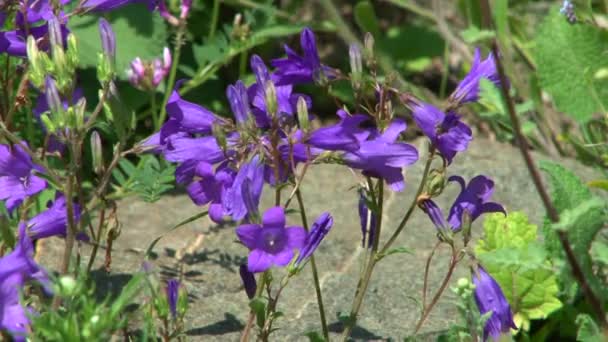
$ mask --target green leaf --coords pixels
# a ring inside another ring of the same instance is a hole
[[[562,304],[558,298],[559,289],[555,273],[548,260],[548,255],[537,241],[537,226],[529,223],[527,218],[522,212],[511,212],[508,216],[498,213],[487,215],[484,222],[484,238],[478,241],[475,250],[477,256],[486,270],[493,276],[500,285],[513,310],[516,325],[525,330],[529,329],[530,320],[546,318],[550,313],[560,308]]]
[[[354,15],[355,21],[359,27],[363,32],[369,32],[375,37],[379,37],[380,31],[378,21],[375,12],[374,8],[370,1],[359,1],[356,5],[354,9]]]
[[[605,205],[602,201],[594,199],[592,193],[576,175],[559,164],[552,163],[544,161],[540,165],[541,169],[547,173],[551,187],[551,196],[553,203],[561,217],[561,223],[558,228],[565,230],[574,253],[587,280],[595,293],[605,298],[608,294],[601,282],[594,274],[592,266],[592,260],[589,252],[591,245],[599,231],[603,228],[606,217]],[[575,296],[577,291],[577,283],[571,274],[568,264],[565,259],[561,244],[554,229],[555,226],[546,219],[543,229],[545,245],[555,261],[562,265],[560,276],[561,281],[567,292],[571,297]]]
[[[595,241],[593,244],[590,252],[593,260],[596,262],[601,264],[605,266],[608,266],[608,244],[604,241]]]
[[[136,4],[119,9],[103,16],[109,21],[116,36],[116,74],[118,78],[127,79],[125,71],[129,67],[129,63],[137,56],[147,61],[161,56],[163,47],[167,44],[168,33],[163,19],[158,15],[151,15],[144,5]],[[70,18],[69,25],[70,30],[75,34],[78,40],[80,63],[82,67],[96,67],[98,63],[98,54],[101,50],[101,45],[98,24],[99,16],[88,14],[84,16],[75,16]]]
[[[257,297],[255,298],[254,298],[250,301],[249,305],[252,310],[256,315],[257,325],[261,328],[264,326],[266,317],[265,316],[266,308],[266,304],[261,298]]]
[[[576,318],[576,323],[579,328],[577,334],[577,341],[582,342],[601,342],[605,340],[603,335],[600,329],[595,322],[589,315],[585,314],[579,314]]]
[[[566,113],[578,121],[583,122],[588,121],[594,113],[601,112],[608,104],[608,80],[593,78],[599,70],[608,66],[608,58],[605,57],[608,45],[608,32],[584,23],[573,25],[569,24],[557,11],[553,11],[545,20],[538,31],[536,38],[536,58],[541,85],[552,95],[558,110]]]
[[[405,247],[395,247],[397,248],[392,248],[382,254],[378,254],[376,257],[377,260],[383,259],[385,257],[394,254],[413,254],[412,250]]]
[[[491,30],[481,30],[475,26],[471,26],[464,30],[460,33],[465,42],[471,44],[481,42],[495,37],[495,32]]]
[[[592,187],[608,191],[608,179],[596,179],[598,180],[594,180],[590,181],[587,183],[589,187]]]
[[[501,248],[511,247],[518,248],[524,248],[530,243],[537,240],[537,226],[533,224],[529,223],[527,216],[522,212],[510,212],[507,217],[501,213],[494,213],[486,216],[483,223],[484,233],[484,238],[479,240],[475,248],[476,253],[482,253]]]
[[[319,332],[315,331],[310,331],[305,334],[306,337],[308,337],[309,342],[327,342]]]

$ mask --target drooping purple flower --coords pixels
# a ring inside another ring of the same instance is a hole
[[[373,211],[368,208],[365,197],[362,191],[360,191],[359,198],[358,206],[358,210],[360,221],[361,228],[362,232],[362,247],[365,248],[365,247],[370,248],[372,247],[376,229],[377,225],[377,215]]]
[[[168,115],[168,120],[161,129],[160,138],[162,143],[169,136],[178,132],[192,134],[211,134],[213,125],[223,120],[206,108],[185,100],[180,96],[177,90],[182,81],[176,83],[177,84],[172,93],[166,106],[166,110]]]
[[[166,145],[163,152],[165,159],[171,162],[176,162],[181,163],[190,160],[199,161],[203,161],[214,164],[224,160],[226,156],[213,136],[206,136],[193,138],[182,134],[173,134],[166,139]]]
[[[403,167],[414,164],[418,159],[418,152],[414,146],[401,142],[397,142],[399,135],[407,127],[404,121],[396,119],[386,129],[382,134],[379,134],[372,139],[360,142],[360,148],[354,152],[348,152],[344,154],[343,158],[350,167],[357,169],[361,169],[363,173],[369,176],[384,179],[389,185],[393,191],[402,191],[405,186],[402,170]]]
[[[0,144],[0,190],[0,200],[5,201],[6,208],[10,213],[28,197],[37,194],[47,187],[46,181],[42,178],[35,175],[34,171],[43,172],[42,167],[33,163],[30,156],[22,149],[20,145],[9,146]]]
[[[238,221],[243,219],[253,210],[257,211],[263,188],[264,180],[264,167],[260,160],[259,156],[256,155],[248,162],[241,165],[238,172],[235,177],[231,187],[227,190],[222,200],[222,204],[225,211],[231,216],[233,220]]]
[[[116,52],[116,37],[114,32],[109,22],[105,18],[100,18],[99,23],[99,30],[103,52],[109,57],[112,61],[115,60]]]
[[[463,227],[463,217],[466,211],[471,223],[484,213],[499,212],[505,213],[505,209],[500,204],[493,202],[489,202],[493,192],[494,184],[492,180],[487,177],[482,175],[478,175],[471,180],[467,186],[464,180],[461,176],[452,176],[448,179],[450,182],[454,181],[460,184],[462,190],[451,207],[448,217],[447,223],[440,208],[431,199],[427,199],[422,202],[421,206],[438,230],[444,230],[448,228],[455,232],[460,231]]]
[[[458,106],[470,102],[478,101],[480,88],[480,79],[485,78],[491,81],[498,87],[500,87],[500,79],[496,68],[493,54],[491,52],[485,60],[481,61],[481,53],[479,48],[476,48],[472,66],[469,72],[458,85],[456,89],[450,97],[450,101]]]
[[[333,218],[327,211],[319,216],[313,224],[308,235],[307,234],[306,240],[295,263],[296,265],[300,265],[312,255],[316,250],[321,242],[327,234],[333,225]]]
[[[64,196],[60,193],[55,200],[48,205],[48,209],[30,219],[27,223],[30,237],[34,240],[55,236],[65,237],[66,235],[68,225],[67,204]],[[76,223],[80,220],[80,208],[78,204],[74,203],[73,206],[73,222]],[[82,234],[77,235],[77,239],[84,240],[89,239],[83,232]]]
[[[448,178],[449,182],[456,181],[461,187],[461,191],[451,208],[448,217],[448,222],[453,230],[459,230],[462,225],[463,217],[465,211],[471,216],[471,222],[478,218],[482,214],[486,213],[499,212],[506,213],[505,209],[500,204],[493,202],[489,202],[494,190],[494,182],[489,178],[483,175],[479,175],[471,179],[467,186],[463,178],[455,175]]]
[[[276,68],[275,73],[278,79],[277,85],[307,83],[315,81],[318,82],[325,78],[332,79],[335,75],[332,69],[321,64],[316,45],[315,37],[313,31],[309,28],[305,28],[301,33],[300,40],[303,56],[299,55],[286,45],[284,47],[287,57],[279,59],[272,60],[271,65]]]
[[[361,114],[350,115],[343,110],[339,110],[338,114],[341,118],[339,123],[319,128],[312,132],[306,142],[310,145],[321,149],[333,151],[341,150],[353,152],[359,149],[360,146],[359,141],[364,139],[369,135],[369,131],[361,127],[363,123],[369,120],[369,117]]]
[[[412,112],[415,122],[447,161],[449,165],[458,151],[459,152],[465,151],[472,138],[472,131],[464,122],[460,121],[460,117],[451,111],[447,114],[430,104],[422,102],[412,103]]]
[[[264,214],[262,220],[262,225],[256,224],[247,224],[239,226],[236,231],[238,238],[250,251],[248,258],[248,271],[255,273],[262,272],[270,268],[274,265],[279,266],[287,266],[294,256],[294,250],[300,250],[304,245],[307,235],[306,231],[301,227],[290,226],[286,227],[286,221],[283,208],[279,207],[274,207],[267,210]]]
[[[239,268],[239,273],[243,283],[246,294],[249,299],[253,299],[255,296],[257,288],[257,285],[255,277],[253,273],[248,271],[247,265],[243,264]]]
[[[169,309],[174,320],[177,315],[177,303],[179,295],[179,291],[180,283],[177,279],[171,279],[167,281],[166,288],[166,293]]]
[[[502,290],[497,282],[479,265],[476,270],[472,272],[472,280],[475,286],[474,297],[479,310],[482,315],[491,311],[492,314],[485,324],[484,331],[484,342],[490,337],[494,340],[499,340],[502,335],[510,333],[510,329],[517,329],[514,322],[510,306]]]
[[[27,57],[27,49],[26,44],[27,38],[26,31],[22,29],[16,29],[18,30],[0,32],[0,53],[6,53],[9,55],[19,57]],[[42,42],[44,37],[48,34],[48,26],[46,25],[36,27],[32,27],[29,31],[29,35],[33,36],[37,42]],[[40,50],[47,51],[49,46],[48,44],[37,44]]]
[[[43,286],[48,287],[48,278],[46,274],[37,264],[33,259],[34,251],[32,241],[26,233],[26,225],[22,221],[19,225],[19,240],[14,250],[0,259],[0,331],[6,331],[16,341],[25,341],[28,330],[29,321],[26,311],[29,310],[21,306],[19,292],[27,281],[34,280],[41,282]]]
[[[203,162],[197,162],[194,172],[196,180],[189,184],[187,188],[187,192],[195,204],[200,205],[204,205],[209,204],[209,216],[211,220],[217,223],[223,222],[225,217],[231,214],[225,210],[222,204],[223,199],[233,184],[236,172],[224,164],[220,164],[214,172],[211,164]],[[187,172],[182,170],[176,171],[176,178],[181,182],[179,175]],[[189,163],[184,163],[179,167],[187,168]]]

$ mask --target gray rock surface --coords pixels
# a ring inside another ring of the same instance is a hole
[[[155,247],[154,269],[164,277],[176,277],[182,268],[186,287],[191,297],[190,308],[185,321],[187,338],[193,341],[237,341],[248,315],[248,302],[238,274],[238,266],[246,260],[247,250],[235,241],[234,226],[217,227],[205,218],[184,226],[166,235]],[[339,336],[340,328],[336,313],[349,311],[365,251],[360,246],[361,240],[355,186],[359,180],[357,175],[344,168],[333,166],[317,166],[310,169],[302,189],[307,207],[308,221],[312,222],[321,212],[330,211],[334,217],[334,227],[316,252],[326,310],[333,338]],[[413,253],[391,255],[384,259],[375,270],[353,337],[357,340],[402,339],[412,333],[420,312],[419,306],[425,261],[436,241],[435,229],[423,213],[417,209],[394,246],[409,248]],[[201,211],[185,195],[167,196],[152,204],[133,199],[122,201],[119,206],[119,218],[123,226],[121,235],[114,245],[112,271],[108,275],[102,269],[103,249],[95,265],[99,280],[97,286],[103,291],[117,291],[141,265],[144,251],[152,240],[179,222]],[[460,174],[467,180],[478,174],[484,174],[494,179],[496,184],[494,200],[501,203],[510,211],[520,210],[528,214],[532,223],[541,224],[544,210],[518,151],[510,145],[476,139],[465,154],[458,156],[449,170],[449,174]],[[283,293],[278,309],[286,314],[274,325],[281,329],[275,333],[275,340],[288,341],[306,340],[304,333],[313,330],[320,331],[317,306],[310,269],[308,268],[298,277],[293,279]],[[406,171],[407,189],[400,194],[387,191],[384,231],[385,240],[395,228],[412,200],[422,169],[422,161]],[[457,317],[450,290],[446,292],[422,329],[423,334],[445,330]],[[38,258],[53,269],[64,242],[52,239],[44,241]],[[436,289],[446,270],[448,251],[444,249],[436,253],[430,274],[431,291]],[[458,186],[451,184],[436,202],[446,211],[458,192]],[[570,160],[560,160],[586,180],[593,178],[594,172]],[[272,205],[271,190],[266,190],[261,211]],[[465,262],[458,269],[451,282],[468,274]],[[289,217],[290,224],[299,224],[297,213]],[[180,263],[177,257],[187,251],[189,255]],[[482,219],[473,228],[479,235]],[[83,246],[83,255],[87,256],[88,246]],[[537,155],[537,160],[549,158]],[[275,272],[278,280],[280,272]]]

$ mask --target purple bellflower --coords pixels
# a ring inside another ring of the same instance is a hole
[[[255,277],[253,273],[248,271],[247,265],[243,264],[239,268],[239,273],[242,280],[245,291],[249,299],[253,299],[255,296],[257,288],[257,285]]]
[[[67,204],[64,195],[58,195],[54,202],[49,202],[48,209],[30,219],[27,223],[29,234],[32,240],[36,240],[53,236],[65,237],[68,225]],[[73,209],[73,222],[77,223],[80,218],[80,207],[74,202]],[[81,240],[86,240],[89,238],[83,233],[77,235],[77,238]]]
[[[105,18],[100,18],[99,23],[99,29],[103,52],[113,61],[115,60],[116,52],[116,37],[114,32],[109,22]]]
[[[338,111],[338,115],[341,119],[339,123],[319,128],[312,132],[306,142],[310,145],[321,149],[333,151],[339,150],[353,152],[359,149],[360,146],[359,141],[364,139],[369,135],[369,131],[361,128],[362,124],[370,119],[368,116],[360,114],[350,115],[342,109]]]
[[[279,85],[318,82],[325,78],[331,78],[335,77],[334,70],[321,64],[316,45],[315,36],[313,32],[310,28],[306,28],[301,32],[300,41],[303,55],[299,56],[296,52],[286,45],[284,47],[287,57],[279,59],[275,59],[271,61],[271,65],[276,68],[275,73],[278,79],[277,84]]]
[[[28,310],[21,305],[19,301],[20,297],[19,292],[27,281],[34,280],[41,282],[43,286],[48,286],[48,279],[46,274],[36,263],[33,258],[34,252],[32,241],[26,233],[26,226],[23,222],[19,224],[19,240],[14,250],[0,259],[0,330],[5,331],[12,336],[14,341],[25,341],[27,333],[29,322],[27,315]]]
[[[242,125],[246,123],[249,119],[251,114],[251,109],[248,96],[247,89],[243,82],[239,80],[233,85],[229,85],[226,91],[226,94],[230,104],[231,109],[234,115],[237,125]]]
[[[365,197],[362,191],[360,191],[359,198],[358,206],[358,210],[360,221],[362,233],[362,247],[365,248],[365,247],[370,248],[372,247],[376,229],[377,225],[377,215],[373,211],[368,208]]]
[[[170,312],[174,320],[177,315],[177,303],[179,295],[180,282],[176,279],[171,279],[167,281],[166,288],[166,292],[167,300]]]
[[[496,67],[493,54],[491,52],[485,60],[481,61],[481,53],[479,48],[476,48],[472,66],[469,72],[458,85],[456,89],[450,97],[450,101],[458,106],[466,103],[478,101],[479,96],[480,86],[479,86],[481,78],[485,78],[494,83],[497,87],[501,87],[499,76]]]
[[[300,265],[309,258],[316,250],[324,238],[333,226],[333,218],[328,212],[324,212],[326,213],[321,214],[313,224],[304,244],[297,259],[295,263],[296,265]]]
[[[484,331],[484,342],[490,337],[494,340],[498,341],[502,335],[510,333],[510,328],[517,329],[514,322],[510,306],[499,285],[480,265],[472,275],[473,281],[475,286],[474,297],[479,310],[482,315],[491,311],[492,314],[485,324]]]
[[[88,11],[99,12],[108,12],[133,3],[142,3],[147,4],[149,10],[155,10],[158,0],[87,0],[80,6]]]
[[[460,117],[456,114],[450,111],[447,115],[442,111],[427,103],[413,103],[412,112],[414,119],[416,123],[427,137],[431,140],[432,145],[438,149],[443,157],[447,160],[448,164],[450,164],[457,152],[463,152],[468,146],[469,142],[473,139],[471,130],[464,122],[460,121]]]
[[[400,133],[406,129],[406,125],[404,121],[397,119],[390,124],[382,134],[378,134],[372,139],[360,142],[360,147],[357,151],[345,153],[343,157],[349,167],[362,170],[364,174],[373,177],[384,179],[389,185],[393,191],[402,191],[405,186],[402,170],[403,167],[411,165],[418,160],[418,152],[414,146],[401,142],[397,142]]]
[[[34,171],[43,172],[42,167],[33,163],[29,155],[22,149],[20,145],[15,145],[11,147],[7,145],[0,145],[0,190],[0,200],[5,202],[6,207],[9,213],[12,213],[14,209],[22,203],[24,199],[40,192],[47,187],[46,181],[42,178],[35,175]]]
[[[227,190],[223,199],[222,204],[225,211],[231,216],[233,220],[238,221],[243,219],[249,214],[257,213],[257,210],[263,189],[264,179],[264,168],[260,160],[259,156],[254,156],[252,160],[240,166],[239,170],[235,177],[231,187]]]
[[[444,230],[448,228],[455,232],[459,231],[463,228],[464,214],[469,215],[471,223],[481,215],[485,213],[499,212],[506,213],[505,209],[500,204],[493,202],[489,202],[494,189],[494,182],[486,176],[478,175],[471,180],[467,186],[463,178],[459,176],[452,176],[447,180],[457,182],[461,187],[461,191],[452,206],[449,213],[447,223],[440,208],[430,199],[425,200],[420,204],[438,230]]]
[[[307,234],[303,227],[286,227],[286,220],[283,208],[279,207],[274,207],[267,210],[264,214],[262,220],[262,225],[256,224],[247,224],[239,226],[236,231],[238,238],[250,251],[248,258],[248,271],[255,273],[263,272],[270,268],[274,265],[279,266],[286,266],[293,258],[295,249],[301,250],[306,240]]]

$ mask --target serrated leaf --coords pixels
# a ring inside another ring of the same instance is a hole
[[[541,169],[547,173],[551,187],[551,199],[562,220],[568,220],[567,226],[562,227],[566,232],[574,253],[588,282],[595,293],[605,298],[608,294],[605,288],[593,272],[592,261],[589,251],[596,236],[603,227],[606,220],[605,204],[592,200],[593,194],[576,175],[559,164],[543,161],[540,165]],[[560,274],[561,282],[570,296],[575,296],[577,291],[576,282],[572,276],[568,265],[565,261],[562,247],[552,224],[546,219],[543,229],[545,245],[555,261],[563,265]]]
[[[145,60],[149,60],[159,57],[162,53],[162,49],[167,43],[168,33],[163,19],[158,15],[151,15],[144,5],[134,4],[111,12],[103,16],[109,21],[116,36],[116,77],[123,79],[127,78],[126,71],[131,61],[136,57],[140,57]],[[99,16],[88,14],[84,16],[75,16],[70,18],[69,25],[70,30],[75,34],[78,40],[80,63],[82,67],[96,67],[98,63],[98,53],[102,51],[98,27]]]
[[[377,37],[380,35],[380,31],[378,21],[375,12],[374,8],[370,1],[360,1],[355,5],[354,12],[355,21],[359,27],[363,32],[370,32],[373,36]]]
[[[507,217],[501,213],[493,213],[486,216],[483,223],[484,233],[484,238],[479,240],[475,248],[476,253],[482,253],[502,248],[510,247],[519,248],[524,248],[529,244],[537,240],[537,226],[533,224],[529,223],[527,216],[522,212],[510,212]]]
[[[576,318],[576,323],[578,327],[577,338],[577,342],[601,342],[605,340],[603,335],[600,329],[595,322],[589,315],[585,314],[579,314]]]
[[[608,105],[608,80],[593,77],[599,70],[608,66],[608,60],[605,56],[608,45],[608,33],[594,26],[583,23],[571,25],[557,11],[553,11],[545,20],[538,31],[536,38],[536,58],[540,82],[544,89],[552,95],[558,110],[566,113],[578,121],[583,122],[588,121],[594,113],[599,112]]]

